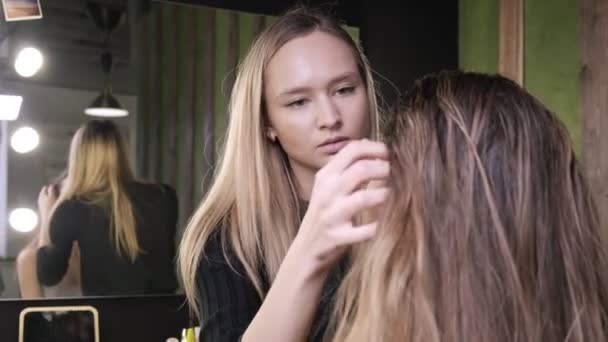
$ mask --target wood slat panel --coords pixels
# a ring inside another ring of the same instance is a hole
[[[160,58],[162,50],[162,43],[160,34],[163,28],[163,20],[160,14],[158,3],[152,9],[150,13],[151,27],[150,37],[153,48],[149,57],[150,61],[149,74],[150,72],[150,82],[148,86],[150,87],[150,111],[146,114],[150,117],[148,135],[149,133],[149,177],[153,180],[158,180],[161,174],[161,162],[160,158],[161,154],[160,143],[159,139],[162,125],[160,108],[161,76],[160,68],[161,64]]]
[[[196,20],[193,29],[195,33],[193,36],[195,48],[195,53],[194,78],[193,97],[195,113],[194,122],[194,144],[193,148],[194,158],[194,202],[198,203],[202,195],[202,181],[205,168],[204,153],[205,141],[204,136],[205,104],[202,91],[204,83],[210,81],[205,79],[205,46],[206,40],[205,38],[207,21],[210,15],[210,9],[204,8],[196,12]]]
[[[202,37],[203,57],[202,74],[205,75],[202,79],[201,95],[203,102],[203,120],[202,124],[203,132],[202,136],[203,140],[203,146],[202,181],[203,193],[208,190],[212,181],[215,164],[216,139],[215,130],[215,121],[218,109],[223,107],[216,105],[216,85],[222,81],[217,81],[218,75],[219,63],[215,61],[218,55],[216,51],[217,47],[216,40],[218,36],[217,27],[217,12],[213,10],[205,11],[205,16],[206,20],[203,21],[203,33]]]
[[[582,145],[582,157],[588,173],[592,191],[595,192],[602,221],[604,227],[608,221],[608,133],[608,121],[606,117],[608,110],[608,69],[605,65],[608,57],[608,3],[604,0],[578,0],[579,43],[581,60],[582,64],[580,90],[582,125],[581,139]]]
[[[239,59],[239,49],[240,51],[239,40],[241,35],[239,15],[236,11],[228,11],[228,20],[227,24],[228,32],[227,61],[225,81],[223,85],[223,94],[227,104],[229,100],[234,82],[236,77],[236,70]],[[229,114],[225,109],[226,123],[229,121]],[[242,17],[246,15],[241,15]]]
[[[254,20],[253,26],[254,28],[254,36],[253,34],[254,40],[266,26],[266,22],[264,16],[260,15],[255,15],[253,20]]]
[[[255,15],[244,14],[240,14],[238,17],[238,61],[240,62],[243,58],[249,49],[252,40],[255,33],[254,23]]]
[[[148,84],[150,83],[150,77],[149,68],[150,58],[142,58],[142,56],[150,56],[150,50],[149,27],[150,29],[149,16],[146,16],[141,19],[140,28],[137,33],[139,49],[138,57],[137,61],[138,65],[138,90],[139,94],[137,98],[137,109],[138,113],[137,120],[138,131],[137,142],[137,164],[138,168],[137,172],[138,176],[147,179],[149,175],[148,146],[150,142],[149,136],[146,131],[148,124],[150,107],[149,102],[150,96]]]
[[[196,204],[210,187],[219,144],[223,140],[228,122],[227,107],[231,89],[236,75],[235,70],[240,58],[248,51],[253,39],[267,24],[268,17],[202,7],[195,9],[177,6],[165,3],[153,3],[148,26],[142,26],[149,47],[147,52],[144,48],[145,69],[139,80],[142,90],[142,116],[145,120],[141,140],[145,156],[142,167],[149,179],[166,182],[176,188],[180,202],[180,218],[181,222],[190,215]]]
[[[176,91],[177,77],[177,58],[176,54],[177,48],[177,22],[176,18],[177,6],[165,5],[162,10],[163,21],[167,22],[162,33],[163,54],[163,58],[161,71],[162,75],[162,80],[161,107],[163,119],[163,143],[162,148],[163,152],[162,163],[162,180],[174,187],[176,186],[176,166],[177,162],[176,153],[176,117],[177,119],[176,107],[177,89]]]
[[[523,0],[499,0],[499,73],[517,82],[518,84],[523,85],[524,81],[524,8]]]
[[[176,136],[176,158],[177,160],[175,172],[177,176],[176,182],[180,213],[189,214],[192,210],[192,176],[193,171],[191,166],[192,162],[193,134],[192,109],[192,81],[193,77],[192,70],[193,52],[191,35],[193,34],[192,30],[193,20],[190,9],[185,7],[179,7],[176,19],[177,28],[176,33],[177,51],[177,61],[176,66],[177,70],[176,103],[177,112],[176,113],[176,126],[178,134]],[[186,215],[180,215],[179,228],[185,225]]]
[[[196,98],[197,95],[195,77],[196,77],[196,28],[195,30],[197,16],[195,12],[191,11],[187,14],[186,26],[185,28],[189,33],[187,37],[187,46],[188,56],[186,77],[183,82],[187,87],[186,96],[188,97],[185,121],[184,144],[184,167],[182,177],[184,181],[182,190],[184,202],[183,213],[192,213],[194,205],[195,156],[194,139],[195,134]]]
[[[215,85],[214,92],[215,96],[214,103],[214,135],[216,138],[216,143],[222,144],[227,125],[227,107],[228,99],[230,95],[225,87],[228,69],[228,63],[229,29],[228,25],[229,21],[229,11],[221,10],[215,10],[215,58],[214,66],[215,76]]]

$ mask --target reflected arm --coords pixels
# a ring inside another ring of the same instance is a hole
[[[47,220],[43,218],[39,246],[37,254],[37,274],[40,284],[47,286],[51,286],[59,283],[67,271],[69,259],[72,251],[73,243],[77,238],[78,230],[86,227],[87,221],[87,207],[82,203],[75,200],[67,200],[58,205],[51,218]],[[48,234],[45,234],[45,230],[48,230]]]

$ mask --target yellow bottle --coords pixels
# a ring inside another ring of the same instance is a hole
[[[197,342],[196,339],[194,331],[194,328],[186,328],[188,329],[183,329],[182,334],[182,338],[181,342]]]

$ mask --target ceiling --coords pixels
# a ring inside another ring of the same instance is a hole
[[[104,48],[103,37],[100,30],[96,27],[92,18],[87,12],[87,3],[98,4],[106,8],[124,11],[123,20],[111,37],[109,49],[113,55],[114,64],[112,78],[115,91],[125,93],[134,93],[134,83],[131,71],[130,27],[128,23],[127,0],[40,0],[43,15],[42,19],[10,22],[0,20],[0,79],[5,82],[17,81],[85,89],[99,89],[104,81],[100,60],[100,55]],[[43,69],[31,79],[23,80],[14,72],[12,65],[17,52],[25,45],[33,45],[41,50],[45,58]]]

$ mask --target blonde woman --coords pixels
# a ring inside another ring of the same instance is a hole
[[[544,341],[559,342],[608,341],[608,283],[605,227],[601,226],[592,196],[566,130],[554,114],[517,84],[501,76],[451,72],[425,77],[403,98],[400,110],[389,122],[385,141],[390,155],[391,173],[387,183],[391,191],[380,219],[376,237],[357,254],[337,296],[336,324],[335,342],[441,342],[531,342]]]
[[[68,171],[65,187],[57,199],[49,185],[40,192],[39,207],[41,215],[41,229],[37,259],[37,276],[42,285],[51,286],[60,281],[65,274],[73,243],[77,242],[80,249],[80,268],[83,295],[119,295],[165,293],[172,293],[178,288],[173,263],[175,251],[174,243],[177,214],[177,199],[174,191],[166,185],[149,184],[136,181],[133,176],[119,129],[116,124],[108,120],[92,120],[80,127],[72,140],[69,156]]]
[[[342,27],[330,18],[300,7],[283,15],[257,38],[240,66],[230,101],[230,121],[221,162],[210,190],[189,223],[182,240],[179,260],[185,291],[194,311],[199,314],[201,325],[200,341],[286,341],[319,340],[323,335],[334,289],[340,276],[337,266],[349,246],[371,238],[375,231],[375,224],[359,225],[353,223],[354,215],[364,209],[378,205],[386,195],[385,188],[367,189],[362,186],[372,180],[384,178],[389,172],[384,145],[364,139],[375,136],[377,121],[376,97],[370,69],[359,47]]]

